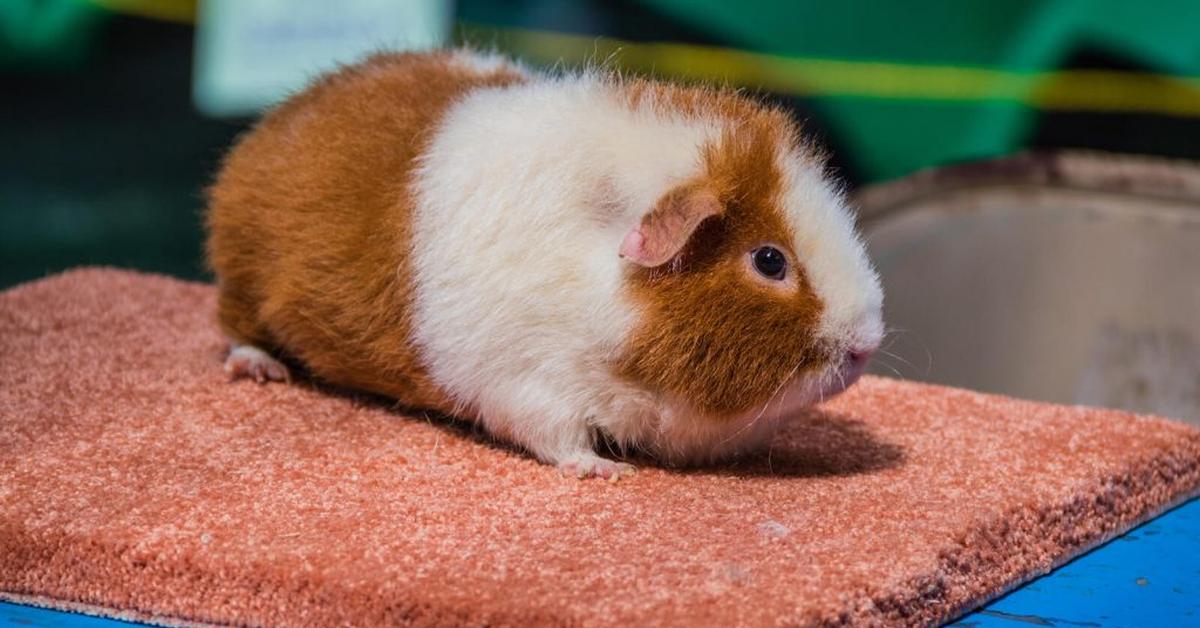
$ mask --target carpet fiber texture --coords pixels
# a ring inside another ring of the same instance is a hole
[[[617,484],[568,478],[461,425],[391,409],[386,403],[317,389],[311,384],[229,383],[220,366],[225,346],[213,322],[214,290],[209,286],[122,271],[89,268],[15,288],[0,296],[0,598],[169,623],[300,625],[369,624],[616,625],[920,624],[949,619],[1195,493],[1200,486],[1200,432],[1179,423],[1111,411],[1063,407],[870,377],[847,394],[802,416],[761,456],[718,467],[681,471],[646,466]]]

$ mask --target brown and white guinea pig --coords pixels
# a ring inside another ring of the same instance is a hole
[[[327,76],[269,113],[229,154],[210,194],[208,255],[219,282],[219,320],[233,344],[225,369],[260,379],[287,379],[287,369],[272,356],[290,355],[323,381],[393,397],[405,405],[464,416],[570,474],[612,478],[633,469],[594,452],[599,438],[673,464],[708,461],[753,448],[765,442],[796,410],[835,394],[854,381],[881,340],[881,291],[842,196],[787,114],[734,93],[588,72],[564,76],[540,75],[496,56],[448,50],[431,54],[381,54]]]

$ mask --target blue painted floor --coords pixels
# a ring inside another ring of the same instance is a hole
[[[1200,499],[1196,499],[1142,526],[1044,577],[1034,581],[953,624],[961,628],[1027,628],[1031,626],[1153,628],[1200,628]],[[0,603],[0,627],[27,627],[114,628],[129,627],[129,623]]]
[[[1032,582],[957,622],[954,627],[1019,628],[1030,625],[1072,627],[1081,626],[1169,628],[1200,627],[1200,499],[1196,499],[1071,562],[1046,576]]]
[[[97,618],[79,614],[51,611],[33,607],[11,604],[0,602],[0,628],[21,627],[25,628],[36,627],[106,628],[128,628],[141,625],[114,620]]]

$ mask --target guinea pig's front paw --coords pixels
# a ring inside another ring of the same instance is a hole
[[[290,381],[290,375],[287,367],[264,351],[256,347],[248,345],[233,345],[224,363],[224,370],[229,375],[231,380],[244,376],[252,378],[259,383],[263,383],[267,381]]]
[[[635,471],[635,467],[626,463],[609,460],[590,453],[573,455],[558,463],[557,467],[564,476],[573,476],[581,479],[591,477],[597,477],[617,482],[621,477],[632,475]]]

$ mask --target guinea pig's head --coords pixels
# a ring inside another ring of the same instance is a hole
[[[777,418],[842,391],[859,377],[882,339],[881,289],[840,191],[826,178],[824,161],[796,140],[791,125],[770,117],[766,123],[735,125],[705,146],[695,175],[668,188],[624,237],[619,254],[628,261],[628,294],[640,314],[619,366],[624,375],[708,421],[765,413]]]

